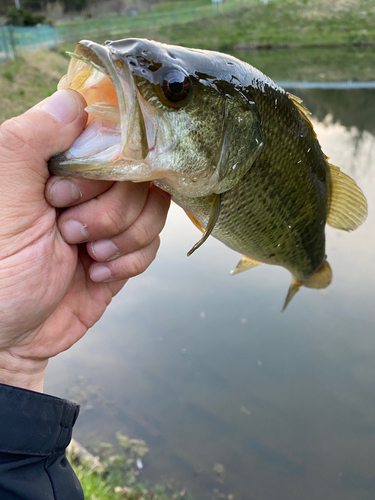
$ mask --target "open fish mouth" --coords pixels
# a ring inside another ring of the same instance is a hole
[[[232,66],[240,63],[229,56],[164,44],[143,39],[125,39],[106,42],[103,46],[87,40],[81,41],[77,46],[66,75],[57,88],[77,90],[87,101],[88,122],[86,128],[69,150],[52,158],[48,164],[52,174],[96,179],[140,182],[155,181],[163,184],[166,190],[170,189],[190,198],[224,193],[238,183],[262,151],[265,144],[258,110],[250,94],[238,78],[233,82]]]
[[[49,168],[53,174],[69,175],[101,179],[132,180],[132,168],[138,167],[143,163],[149,152],[146,128],[137,97],[136,85],[128,64],[124,59],[116,58],[108,47],[84,40],[77,45],[67,72],[58,85],[58,89],[72,89],[80,93],[87,102],[86,110],[89,115],[86,128],[69,150],[52,158],[49,163]],[[127,167],[127,173],[124,175],[124,163]]]

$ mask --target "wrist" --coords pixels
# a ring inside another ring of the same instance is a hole
[[[5,351],[0,351],[0,383],[8,385],[38,392],[43,392],[43,386],[46,367],[48,363],[47,359],[42,360],[25,358],[17,356]]]

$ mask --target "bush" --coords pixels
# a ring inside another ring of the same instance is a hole
[[[46,17],[40,14],[33,14],[30,10],[24,9],[20,9],[18,10],[14,7],[10,7],[7,12],[7,17],[6,24],[16,26],[34,26],[38,24],[48,24],[49,22]]]

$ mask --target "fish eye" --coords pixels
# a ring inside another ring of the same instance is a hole
[[[166,99],[172,103],[178,103],[182,101],[189,95],[191,86],[190,81],[187,75],[181,71],[177,70],[172,70],[164,75],[161,82],[161,86]]]

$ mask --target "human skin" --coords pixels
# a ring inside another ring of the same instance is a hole
[[[48,359],[68,349],[76,342],[98,321],[113,298],[130,278],[143,272],[155,257],[159,244],[159,234],[163,227],[170,202],[169,195],[146,183],[135,184],[130,182],[119,183],[50,177],[46,163],[50,157],[69,148],[82,131],[87,119],[84,98],[73,91],[63,89],[23,114],[4,123],[0,129],[0,383],[6,384],[42,392],[44,377]]]

